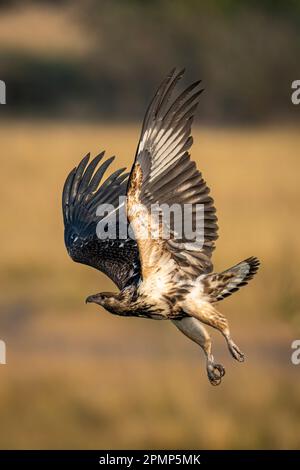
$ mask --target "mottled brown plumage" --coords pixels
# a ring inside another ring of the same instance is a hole
[[[231,337],[227,320],[216,308],[215,304],[247,283],[257,271],[259,263],[254,256],[221,273],[214,273],[211,258],[217,236],[217,218],[213,200],[209,194],[209,189],[189,154],[192,143],[191,126],[201,91],[199,82],[194,83],[172,101],[172,93],[177,83],[183,75],[183,71],[173,70],[162,83],[148,108],[144,121],[134,163],[129,178],[120,171],[112,175],[111,180],[97,188],[104,171],[100,168],[96,170],[98,161],[93,160],[87,168],[87,158],[69,176],[65,185],[63,200],[66,245],[73,259],[96,267],[110,276],[120,289],[120,293],[100,293],[88,297],[86,301],[101,305],[115,315],[171,320],[178,329],[202,348],[206,356],[207,374],[212,385],[218,385],[225,373],[223,366],[215,363],[211,350],[211,340],[203,324],[214,327],[222,333],[233,357],[242,362],[245,357]],[[117,239],[107,241],[97,240],[94,235],[96,219],[94,210],[97,203],[110,201],[117,208],[116,195],[125,194],[125,182],[127,186],[127,217],[135,236],[135,241],[129,238],[124,241]],[[195,227],[201,218],[203,222],[201,237],[197,236],[192,239],[184,231],[180,232],[174,220],[170,218],[166,224],[162,207],[174,205],[184,210],[188,204],[191,226]],[[152,211],[154,204],[159,206],[157,212]],[[169,229],[169,237],[165,236],[165,228]]]

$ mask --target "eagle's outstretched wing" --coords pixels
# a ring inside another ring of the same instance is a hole
[[[212,198],[208,195],[209,189],[196,167],[195,163],[190,160],[189,150],[192,144],[191,127],[199,96],[202,91],[199,86],[200,81],[192,84],[175,99],[170,102],[172,92],[184,72],[173,70],[160,86],[147,111],[143,125],[134,164],[131,171],[127,195],[127,207],[128,217],[135,234],[137,240],[142,268],[142,278],[146,277],[169,259],[173,260],[180,271],[194,278],[202,273],[208,273],[212,271],[211,255],[214,248],[214,243],[217,238],[217,219]],[[156,227],[159,233],[158,238],[145,237],[145,230],[149,232],[149,226],[155,229],[157,222],[150,211],[152,204],[179,205],[184,212],[183,206],[188,203],[190,214],[190,224],[194,229],[202,219],[202,235],[192,240],[183,233],[179,234],[170,221],[170,232],[173,236],[169,239],[161,236],[161,226]]]
[[[96,211],[100,204],[109,204],[116,210],[119,204],[119,196],[126,196],[128,174],[124,173],[125,168],[116,171],[112,174],[100,185],[104,174],[114,157],[108,159],[99,165],[104,155],[103,152],[89,162],[90,156],[89,154],[82,159],[78,166],[71,171],[66,180],[63,191],[62,202],[65,231],[65,243],[68,253],[74,261],[91,266],[103,272],[111,278],[120,289],[124,288],[127,284],[133,282],[139,278],[140,268],[138,252],[136,242],[129,238],[119,238],[119,218],[115,217],[117,224],[116,230],[106,238],[98,237],[96,230],[98,222],[107,217],[107,213],[97,216]],[[128,222],[125,217],[125,225]],[[119,214],[117,209],[115,215]]]

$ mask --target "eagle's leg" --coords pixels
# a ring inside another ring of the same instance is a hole
[[[213,385],[220,385],[222,378],[225,374],[225,368],[220,364],[215,364],[213,356],[211,352],[211,339],[208,333],[204,327],[196,318],[190,317],[185,317],[180,320],[172,320],[173,322],[180,331],[193,341],[197,343],[203,350],[206,356],[206,360],[207,374],[210,381]]]
[[[198,319],[204,323],[218,330],[222,333],[225,338],[230,352],[234,359],[240,362],[244,362],[245,356],[239,348],[234,342],[231,337],[229,326],[227,319],[221,313],[216,310],[212,304],[208,303],[206,305],[202,305],[196,313],[191,313],[192,316]]]

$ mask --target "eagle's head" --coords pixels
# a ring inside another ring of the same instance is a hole
[[[112,305],[116,299],[115,298],[115,294],[110,292],[102,292],[92,295],[88,296],[86,299],[86,303],[95,303],[102,306],[106,307],[106,305]]]
[[[114,293],[108,292],[102,292],[90,296],[86,298],[86,303],[95,303],[101,306],[111,313],[119,315],[122,315],[124,308],[126,308],[122,300],[120,300],[119,295]]]
[[[131,304],[135,290],[134,285],[118,293],[107,292],[103,292],[92,295],[86,298],[86,303],[95,303],[103,307],[110,312],[119,315],[124,315],[128,314],[128,310]]]

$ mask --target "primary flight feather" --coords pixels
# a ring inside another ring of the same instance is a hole
[[[218,230],[216,212],[213,201],[203,177],[190,157],[189,151],[192,145],[191,127],[201,91],[200,82],[195,82],[173,100],[173,91],[184,72],[174,69],[161,84],[149,106],[145,116],[134,162],[130,174],[125,173],[123,168],[115,172],[102,183],[103,175],[114,158],[103,161],[104,151],[90,161],[89,153],[70,173],[66,180],[63,192],[63,210],[65,229],[65,243],[69,254],[74,261],[91,266],[103,272],[112,279],[119,289],[118,293],[100,293],[89,296],[86,300],[100,305],[113,314],[146,318],[171,320],[177,328],[202,348],[205,354],[208,378],[213,385],[218,385],[225,373],[224,367],[214,361],[211,349],[211,339],[204,325],[212,326],[221,332],[225,338],[230,352],[237,361],[244,361],[244,355],[232,339],[227,319],[216,309],[216,303],[245,285],[255,274],[259,265],[257,258],[251,257],[220,273],[213,273],[212,255]],[[178,210],[180,222],[184,225],[187,210],[189,224],[194,230],[186,232],[177,227],[178,217],[165,216],[164,208]],[[108,227],[113,220],[114,232],[109,231],[100,237],[96,227]],[[108,214],[98,211],[100,205],[110,208]],[[125,217],[121,215],[127,201]]]

